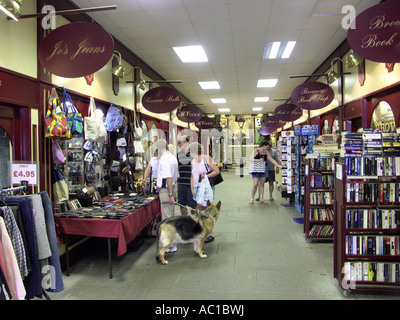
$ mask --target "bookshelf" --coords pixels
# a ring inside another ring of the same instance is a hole
[[[320,157],[319,157],[306,160],[305,177],[305,200],[304,229],[305,237],[308,242],[312,242],[314,240],[333,240],[333,234],[334,230],[333,225],[334,211],[333,207],[334,199],[334,176],[333,174],[334,158],[330,157]]]
[[[400,290],[400,161],[400,146],[397,135],[392,135],[387,138],[385,134],[365,129],[362,133],[343,133],[342,138],[342,163],[336,163],[334,172],[335,180],[335,201],[334,236],[334,275],[343,291],[344,295],[348,296],[352,291],[363,290]]]

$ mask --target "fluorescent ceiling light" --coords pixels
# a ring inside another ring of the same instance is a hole
[[[278,79],[260,79],[259,81],[258,79],[257,87],[275,87],[278,81]]]
[[[206,82],[199,82],[199,84],[202,88],[203,89],[220,89],[220,85],[219,85],[218,81],[208,81]]]
[[[267,102],[269,101],[269,97],[255,97],[254,100],[254,102]]]
[[[265,45],[263,55],[263,59],[273,59],[280,58],[285,59],[289,58],[296,44],[296,41],[289,41],[287,42],[267,42]]]
[[[173,47],[174,50],[179,57],[184,63],[195,62],[205,62],[209,61],[204,50],[202,46],[200,45],[198,46],[191,46],[177,47]]]
[[[282,55],[282,59],[286,59],[289,58],[296,44],[296,41],[289,41],[287,44],[285,49]]]
[[[210,100],[212,101],[212,102],[216,104],[219,103],[226,103],[226,99],[224,98],[215,98]]]
[[[256,112],[264,110],[263,109],[263,107],[254,107],[253,106],[252,111],[256,111]]]
[[[221,112],[230,112],[231,111],[230,108],[218,108],[218,111]]]

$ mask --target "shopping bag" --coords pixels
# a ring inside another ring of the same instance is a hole
[[[250,161],[249,165],[249,169],[248,172],[251,173],[265,173],[266,169],[266,165],[265,161]]]
[[[91,97],[88,112],[88,116],[84,118],[84,120],[85,140],[89,140],[99,142],[103,142],[103,144],[106,140],[107,132],[104,126],[104,124],[102,118],[98,118],[95,114],[96,108],[95,102],[93,97]]]
[[[77,138],[82,136],[83,130],[83,120],[82,116],[79,112],[74,105],[70,96],[66,91],[64,87],[63,88],[63,109],[67,119],[69,127],[70,127],[72,137]]]
[[[205,176],[201,182],[196,200],[197,203],[204,207],[208,206],[207,205],[207,200],[208,202],[209,200],[212,205],[214,199],[213,192],[211,185],[207,176],[206,174]]]
[[[45,118],[45,137],[51,139],[71,139],[72,137],[68,122],[64,112],[62,111],[59,98],[55,88],[52,88],[48,104],[48,109]]]

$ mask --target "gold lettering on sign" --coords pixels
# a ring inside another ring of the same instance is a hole
[[[388,39],[378,39],[378,35],[373,33],[367,35],[363,38],[361,48],[365,49],[368,48],[372,48],[389,47],[393,45],[398,33],[394,32]],[[396,28],[400,26],[400,20],[387,21],[385,15],[380,15],[373,17],[370,22],[369,30],[377,30],[396,27]]]
[[[65,44],[63,44],[63,41],[57,42],[52,53],[47,58],[46,56],[46,61],[50,61],[54,56],[64,55],[68,54],[68,46]]]
[[[96,54],[100,54],[104,52],[106,48],[104,47],[106,46],[98,47],[88,47],[87,45],[88,39],[85,39],[79,43],[78,50],[74,53],[76,54],[72,55],[70,59],[71,61],[75,59],[78,55],[83,54],[81,55]]]

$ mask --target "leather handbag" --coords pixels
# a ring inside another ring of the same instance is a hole
[[[209,182],[211,186],[214,186],[224,181],[222,175],[220,171],[216,176],[212,177],[208,177]],[[207,174],[213,171],[209,166],[206,161],[206,159],[204,156],[204,161],[207,172]]]

